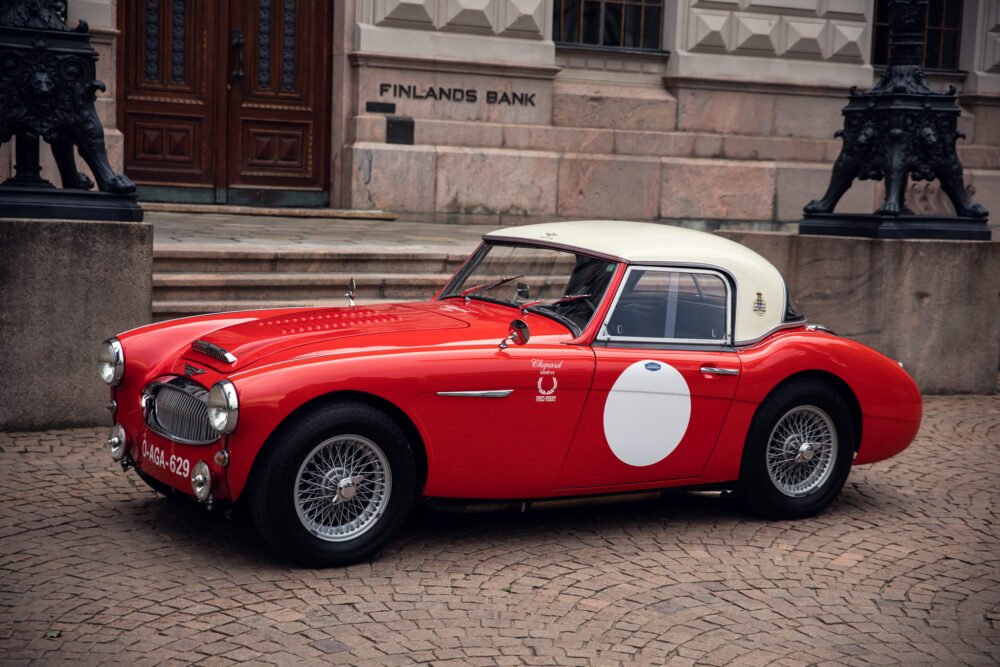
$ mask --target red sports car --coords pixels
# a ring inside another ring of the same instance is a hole
[[[429,302],[222,313],[148,325],[107,340],[100,354],[100,374],[110,386],[115,424],[108,439],[112,457],[160,492],[188,494],[204,504],[245,504],[262,536],[279,552],[306,564],[346,564],[375,555],[400,527],[416,498],[521,503],[679,487],[733,488],[765,518],[812,516],[832,503],[853,465],[883,460],[903,450],[915,437],[921,418],[921,396],[900,363],[811,324],[792,308],[782,276],[769,262],[742,246],[709,234],[658,224],[587,221],[504,228],[490,234],[438,295]]]

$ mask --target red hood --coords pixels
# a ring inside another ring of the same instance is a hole
[[[294,348],[363,335],[466,328],[468,324],[459,319],[425,308],[400,304],[387,304],[368,307],[340,308],[314,308],[297,311],[286,311],[270,316],[265,311],[257,318],[221,328],[201,336],[198,340],[206,342],[236,357],[232,364],[188,347],[183,357],[225,373],[234,372],[273,354]]]

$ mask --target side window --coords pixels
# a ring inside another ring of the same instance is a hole
[[[679,270],[652,268],[631,268],[626,275],[602,332],[603,340],[630,342],[668,342],[722,344],[729,342],[729,329],[730,297],[728,283],[717,273],[695,269]]]

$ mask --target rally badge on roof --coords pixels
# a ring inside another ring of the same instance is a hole
[[[761,292],[757,292],[756,297],[753,304],[753,312],[759,316],[763,316],[766,312],[766,303],[763,297]]]

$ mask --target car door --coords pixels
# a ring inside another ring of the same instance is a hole
[[[415,398],[415,412],[427,440],[428,476],[424,493],[429,496],[459,498],[527,498],[544,496],[552,491],[579,420],[594,373],[594,354],[588,346],[564,345],[565,335],[550,342],[534,339],[522,346],[512,344],[501,350],[494,344],[442,351],[435,355],[435,369],[427,390]],[[541,316],[533,315],[529,319],[538,323]]]
[[[734,293],[732,281],[721,272],[706,269],[632,266],[627,270],[594,346],[596,361],[595,375],[577,432],[559,477],[560,490],[589,489],[698,477],[708,461],[738,386],[741,362],[732,345]]]

